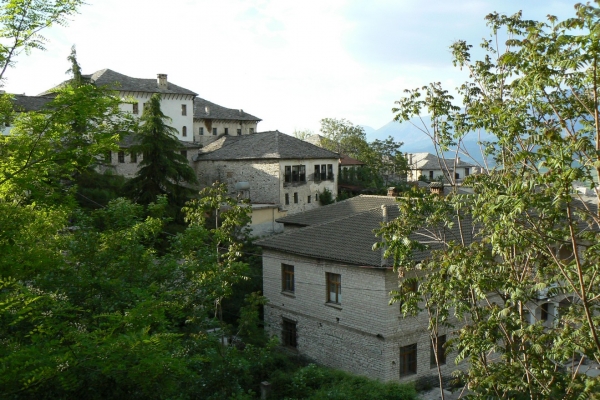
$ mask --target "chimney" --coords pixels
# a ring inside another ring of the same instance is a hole
[[[432,194],[436,194],[442,196],[444,193],[444,186],[442,182],[431,182],[429,186],[430,191]]]
[[[168,87],[167,74],[157,74],[157,84],[158,88],[163,90],[167,90]]]
[[[398,189],[397,191],[396,187],[389,187],[387,190],[387,196],[390,197],[397,197],[398,195]]]
[[[244,115],[243,109],[239,109],[239,113],[241,117],[242,116]]]
[[[385,256],[385,253],[387,249],[387,245],[383,245],[381,248],[381,267],[387,267],[387,260]],[[388,222],[388,207],[387,205],[383,205],[381,206],[382,210],[383,224],[387,224]],[[382,241],[384,240],[382,237]]]
[[[210,108],[209,106],[205,106],[205,111],[206,115],[210,115]]]

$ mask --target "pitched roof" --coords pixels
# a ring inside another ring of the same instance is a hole
[[[366,163],[356,159],[344,154],[340,154],[340,165],[344,166],[359,165],[365,165]]]
[[[444,162],[450,168],[454,168],[454,159],[449,159],[439,158],[435,155],[430,153],[411,153],[412,159],[412,163],[411,167],[415,169],[424,170],[438,170],[444,167]],[[456,167],[458,168],[471,167],[475,167],[475,165],[462,160],[458,160]]]
[[[232,109],[224,107],[201,98],[194,98],[194,118],[201,119],[229,120],[244,121],[261,121],[261,119],[239,109]],[[206,107],[208,107],[209,112],[207,113]]]
[[[204,147],[194,159],[194,161],[215,160],[239,160],[262,159],[338,159],[338,154],[321,148],[293,137],[277,131],[270,131],[238,136],[233,136],[225,135],[215,141]]]
[[[381,205],[363,211],[350,213],[344,216],[339,216],[321,223],[293,230],[255,242],[265,248],[321,259],[332,260],[349,264],[363,266],[382,267],[382,249],[373,250],[373,245],[382,239],[374,234],[383,224],[383,210]],[[419,261],[427,257],[431,250],[440,249],[445,246],[444,242],[434,238],[434,234],[442,237],[446,240],[457,239],[457,223],[453,229],[438,227],[434,229],[421,229],[411,235],[411,238],[429,246],[428,250],[413,253],[413,260]],[[398,206],[386,204],[388,220],[392,220],[400,216]],[[394,265],[391,257],[384,261],[386,266]],[[372,196],[384,200],[384,196]],[[332,205],[321,208],[327,210]]]
[[[90,79],[91,82],[99,86],[107,86],[112,89],[122,91],[141,92],[170,94],[182,94],[196,96],[197,93],[169,82],[166,89],[158,88],[157,79],[133,78],[109,69],[103,69],[88,75],[83,75],[84,78]],[[51,94],[54,88],[42,93],[41,95]],[[64,82],[57,86],[58,88],[66,83]]]
[[[13,100],[13,106],[15,111],[20,112],[38,111],[44,108],[46,104],[53,99],[49,97],[20,95],[15,94]]]
[[[393,197],[386,196],[360,195],[348,199],[325,206],[287,216],[277,219],[277,222],[305,226],[309,226],[337,219],[342,217],[361,212],[385,205],[394,205],[397,200]]]

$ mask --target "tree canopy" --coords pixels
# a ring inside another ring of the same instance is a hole
[[[399,200],[402,216],[382,229],[389,255],[395,255],[396,267],[405,278],[402,287],[414,279],[419,283],[417,292],[397,290],[392,301],[402,300],[402,310],[407,316],[423,311],[429,315],[429,330],[434,349],[439,332],[454,332],[445,349],[456,353],[456,361],[469,360],[469,367],[460,379],[479,396],[532,399],[561,398],[598,398],[600,380],[585,374],[588,361],[600,363],[600,298],[598,269],[600,265],[600,220],[598,212],[600,157],[598,72],[600,9],[595,5],[577,5],[575,17],[560,21],[550,15],[547,22],[524,20],[520,13],[510,16],[493,13],[485,17],[492,34],[480,44],[486,55],[473,62],[470,45],[460,40],[451,47],[454,65],[467,70],[470,79],[458,88],[462,104],[455,104],[452,96],[438,83],[408,91],[394,109],[398,121],[406,120],[423,112],[431,115],[432,124],[427,132],[441,151],[457,149],[466,135],[476,135],[481,128],[495,137],[481,147],[495,162],[481,174],[468,177],[463,184],[473,188],[474,194],[441,196],[413,191]],[[432,238],[445,245],[417,264],[412,261],[413,254],[425,248],[410,235],[418,229],[427,229]],[[578,195],[573,186],[582,186],[595,191],[592,198]]]

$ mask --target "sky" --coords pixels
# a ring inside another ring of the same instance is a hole
[[[492,11],[511,15],[521,10],[526,19],[544,20],[549,13],[563,19],[573,16],[575,1],[555,0],[303,0],[88,0],[66,27],[54,26],[41,32],[47,40],[46,50],[19,55],[15,68],[8,71],[4,91],[35,95],[65,80],[71,46],[75,45],[79,62],[85,74],[106,68],[136,78],[156,78],[157,73],[166,73],[170,82],[194,91],[201,97],[225,107],[241,109],[264,120],[258,125],[259,131],[276,130],[290,134],[297,130],[311,130],[318,134],[321,118],[344,118],[356,124],[378,129],[392,120],[394,102],[403,96],[403,91],[436,82],[451,90],[467,79],[466,73],[452,66],[449,47],[455,40],[465,40],[475,46],[490,33],[483,18]]]

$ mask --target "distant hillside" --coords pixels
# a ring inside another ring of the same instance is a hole
[[[431,127],[431,119],[427,116],[422,118],[422,121],[417,118],[412,119],[413,124],[406,122],[400,123],[393,120],[377,130],[367,126],[363,126],[369,142],[376,139],[383,140],[390,136],[399,141],[404,143],[401,149],[402,152],[407,152],[411,153],[424,152],[435,153],[435,149],[429,137],[414,125]],[[472,136],[465,139],[464,146],[477,162],[482,162],[480,147],[478,143],[479,139],[474,133]],[[484,132],[480,138],[489,141],[494,137]],[[451,154],[446,155],[451,157]]]

